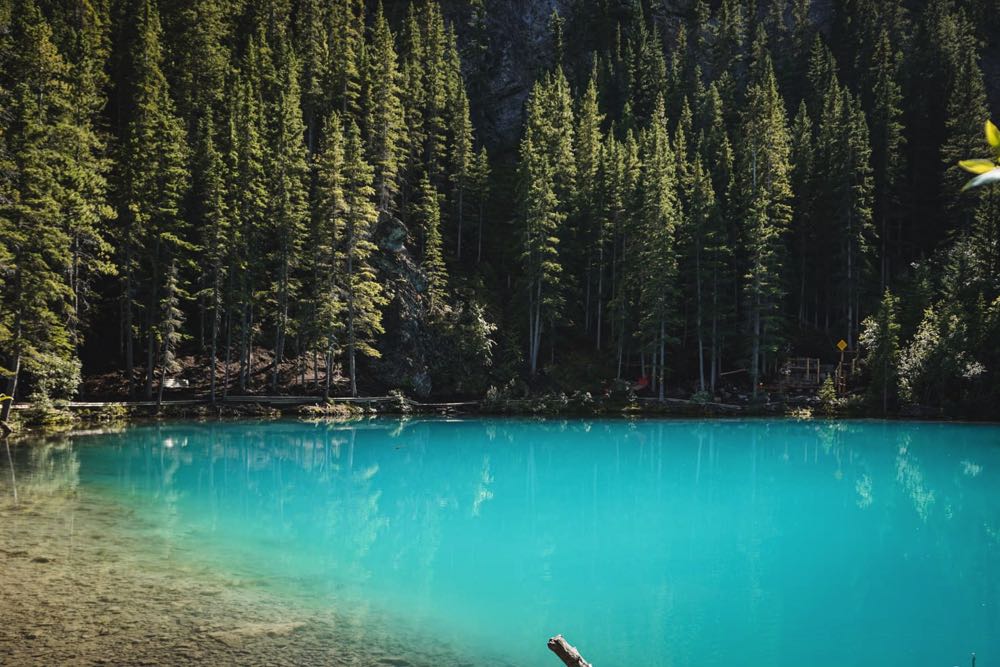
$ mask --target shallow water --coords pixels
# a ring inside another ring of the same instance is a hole
[[[522,665],[559,664],[544,646],[549,635],[562,632],[594,665],[812,665],[958,665],[977,651],[979,666],[1000,661],[1000,426],[895,422],[412,420],[379,419],[348,424],[264,423],[174,423],[71,438],[71,444],[40,456],[24,444],[14,449],[14,471],[22,500],[47,489],[74,488],[128,512],[115,526],[143,537],[128,547],[252,585],[287,606],[304,610],[336,609],[353,613],[357,623],[404,634],[415,652],[422,641],[484,664],[497,660]],[[1,471],[0,494],[12,497],[9,471]]]

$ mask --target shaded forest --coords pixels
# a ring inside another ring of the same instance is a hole
[[[11,395],[43,402],[85,392],[154,399],[171,379],[201,371],[207,394],[288,392],[339,395],[401,390],[415,396],[482,396],[486,393],[600,391],[614,379],[642,380],[649,395],[716,400],[726,391],[756,396],[776,391],[787,359],[808,357],[834,364],[842,338],[855,367],[850,389],[876,413],[914,407],[953,415],[990,416],[1000,395],[1000,192],[993,186],[964,192],[959,160],[991,155],[983,130],[995,89],[988,54],[999,46],[1000,14],[990,0],[835,0],[736,0],[651,3],[635,0],[545,3],[319,0],[0,0],[0,365]],[[517,36],[528,45],[513,56],[509,41]]]

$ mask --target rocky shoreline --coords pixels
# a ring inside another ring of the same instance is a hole
[[[252,582],[226,577],[188,562],[170,547],[126,528],[134,521],[128,509],[73,487],[39,488],[26,473],[16,503],[8,477],[0,489],[0,665],[339,665],[417,667],[473,665],[446,646],[407,634],[371,610],[308,609],[296,607]]]

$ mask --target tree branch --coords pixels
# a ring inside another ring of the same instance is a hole
[[[593,667],[580,654],[576,648],[572,646],[564,639],[562,635],[556,635],[548,640],[547,644],[548,648],[558,656],[567,667]]]

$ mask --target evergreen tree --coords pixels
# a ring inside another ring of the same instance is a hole
[[[714,204],[704,247],[705,272],[709,296],[705,301],[710,323],[709,384],[713,394],[721,369],[725,339],[730,333],[732,316],[737,306],[733,298],[736,283],[733,268],[733,252],[739,232],[734,199],[734,160],[732,147],[725,125],[721,99],[713,83],[707,91],[702,114],[706,128],[699,147],[700,157],[710,178]],[[707,183],[703,191],[707,195]]]
[[[832,86],[839,85],[838,80],[837,65],[833,55],[821,36],[817,34],[815,38],[810,51],[807,77],[808,81],[808,90],[805,96],[809,117],[813,119],[821,119],[824,101]]]
[[[216,370],[218,355],[218,341],[222,322],[223,292],[226,279],[230,222],[226,186],[226,169],[221,152],[217,148],[214,140],[215,130],[211,111],[200,119],[197,135],[199,141],[196,151],[199,162],[195,171],[194,184],[196,208],[201,230],[201,246],[204,258],[207,262],[207,298],[210,316],[210,397],[214,403],[216,396]]]
[[[286,341],[290,324],[290,312],[299,286],[295,273],[302,260],[301,254],[308,217],[306,185],[305,181],[308,171],[304,142],[305,129],[301,111],[296,58],[293,53],[286,51],[280,54],[280,79],[283,85],[267,110],[268,141],[269,147],[265,169],[268,176],[268,217],[276,243],[270,257],[273,274],[270,288],[273,311],[272,318],[275,330],[272,389],[277,390],[281,362],[284,358]]]
[[[94,295],[93,284],[98,277],[115,273],[109,225],[115,214],[109,203],[109,186],[107,178],[112,165],[108,155],[109,138],[106,133],[102,114],[107,101],[105,90],[108,80],[103,68],[110,49],[108,8],[98,4],[82,3],[73,14],[73,20],[62,50],[69,68],[68,79],[71,118],[59,126],[60,145],[64,147],[60,169],[64,223],[68,230],[72,251],[69,280],[73,295],[72,317],[70,327],[75,346],[79,348],[83,341],[81,327],[87,324],[85,320]]]
[[[406,159],[405,171],[408,180],[416,179],[419,165],[423,164],[423,148],[425,141],[424,103],[425,93],[423,83],[423,65],[425,45],[414,4],[410,3],[402,34],[402,76],[401,99],[404,110],[405,127],[404,140]],[[404,205],[408,200],[409,182],[403,184],[403,197]]]
[[[54,370],[63,391],[72,395],[79,373],[68,323],[72,316],[72,290],[65,277],[69,271],[71,239],[63,220],[63,195],[58,168],[67,148],[60,135],[72,118],[70,110],[69,68],[52,43],[52,30],[32,0],[16,2],[10,42],[2,50],[4,101],[2,135],[6,186],[0,204],[0,262],[6,268],[0,280],[0,341],[3,345],[9,396],[17,397],[21,370],[40,375]],[[7,421],[11,401],[3,402],[0,421]]]
[[[793,247],[797,262],[795,293],[797,305],[796,311],[800,325],[808,322],[812,303],[812,313],[818,318],[819,305],[818,278],[829,269],[816,257],[821,231],[817,229],[818,222],[816,182],[816,141],[813,124],[803,99],[792,125],[790,158],[792,166],[791,183],[794,198],[793,213]]]
[[[220,113],[225,89],[225,79],[230,55],[226,46],[227,25],[223,5],[217,0],[193,0],[182,4],[179,9],[178,33],[175,38],[171,53],[176,55],[176,62],[171,63],[176,72],[176,98],[178,113],[185,119],[192,141],[201,116],[211,112]]]
[[[372,241],[372,235],[378,216],[373,200],[375,194],[373,186],[374,170],[365,160],[360,131],[356,123],[352,120],[347,123],[344,142],[344,165],[342,179],[345,210],[342,237],[338,253],[338,279],[344,296],[346,339],[351,392],[351,396],[357,396],[357,369],[356,358],[358,353],[378,359],[381,355],[375,346],[375,338],[384,331],[382,324],[382,309],[387,302],[370,259],[377,248]]]
[[[739,0],[722,0],[717,17],[717,37],[714,50],[713,71],[715,78],[721,78],[722,74],[727,73],[735,88],[740,88],[743,81],[746,55],[747,23],[743,8],[743,3]],[[735,99],[731,95],[728,99]]]
[[[490,182],[491,172],[489,158],[486,148],[482,146],[476,156],[471,177],[471,181],[477,208],[477,251],[476,260],[478,265],[483,258],[483,238],[485,214],[490,194]]]
[[[443,307],[447,281],[447,272],[443,256],[440,228],[440,196],[425,174],[418,187],[419,196],[415,218],[419,221],[422,232],[422,256],[421,267],[427,279],[426,292],[429,312],[436,313]]]
[[[330,46],[329,87],[332,97],[332,107],[343,113],[357,117],[360,110],[360,101],[362,90],[362,55],[364,48],[363,0],[334,0],[330,6],[330,28],[328,42]]]
[[[614,184],[620,191],[621,214],[614,229],[613,261],[610,310],[612,315],[612,333],[617,347],[617,377],[621,378],[626,355],[635,337],[636,304],[643,280],[643,265],[637,260],[642,247],[643,232],[639,225],[640,200],[639,181],[641,165],[638,141],[632,132],[627,132],[620,146],[620,171],[620,182]]]
[[[446,29],[439,5],[432,1],[422,7],[422,26],[423,59],[419,66],[423,91],[421,96],[423,119],[422,124],[423,130],[422,163],[428,175],[436,186],[442,178],[445,165],[447,145],[447,124],[446,113],[448,100],[449,77],[447,51],[455,49],[454,34]]]
[[[786,80],[788,84],[786,98],[788,102],[795,105],[803,99],[808,90],[808,69],[810,50],[814,42],[816,29],[810,19],[811,0],[793,0],[791,9],[792,23],[789,39],[788,56]]]
[[[601,226],[601,216],[598,206],[600,192],[599,171],[601,162],[602,134],[601,126],[604,118],[598,107],[596,64],[586,90],[579,104],[574,135],[574,143],[576,179],[576,198],[574,214],[578,228],[578,238],[585,256],[585,274],[582,279],[585,286],[584,314],[585,330],[590,330],[593,297],[592,293],[595,274],[603,269],[595,255],[595,251],[600,242]]]
[[[866,350],[865,361],[871,375],[870,395],[879,397],[883,414],[887,414],[890,402],[895,392],[897,381],[899,357],[899,342],[900,326],[897,320],[898,300],[890,291],[886,289],[876,315],[866,318],[862,326],[861,346]]]
[[[756,396],[762,374],[762,360],[767,352],[775,352],[781,327],[783,289],[781,271],[785,264],[785,236],[790,220],[789,139],[783,101],[779,94],[769,56],[763,50],[753,68],[760,74],[749,86],[741,130],[742,142],[739,168],[744,217],[743,243],[746,262],[746,292],[751,344],[750,374]]]
[[[335,111],[325,123],[326,132],[322,150],[316,163],[317,199],[313,226],[311,259],[313,283],[312,327],[315,333],[316,343],[323,351],[325,363],[324,397],[329,398],[334,361],[338,346],[337,337],[342,330],[343,300],[341,290],[346,284],[337,273],[337,250],[343,242],[348,212],[345,188],[345,152],[342,119]]]
[[[666,348],[676,295],[677,264],[675,239],[680,215],[675,178],[675,162],[666,128],[665,104],[661,96],[655,105],[651,123],[641,138],[641,168],[638,185],[639,219],[638,228],[642,238],[637,260],[642,268],[642,278],[640,284],[640,325],[644,339],[656,358],[652,366],[659,369],[657,383],[660,398],[664,398],[664,385],[666,361]]]
[[[966,233],[972,226],[977,205],[985,195],[980,191],[970,195],[962,193],[962,186],[967,176],[958,166],[958,161],[982,152],[982,121],[988,117],[985,87],[976,49],[971,48],[960,55],[947,98],[946,135],[941,150],[941,160],[944,166],[943,187],[945,194],[945,207],[956,227]]]
[[[649,120],[654,112],[657,97],[668,83],[667,70],[663,55],[664,51],[662,42],[656,30],[650,31],[645,24],[645,20],[640,14],[635,20],[629,46],[632,56],[630,63],[629,89],[631,94],[631,111],[634,118],[640,124]],[[671,63],[668,90],[682,95],[691,74],[687,52],[685,34],[681,26],[678,41],[673,51],[674,57]]]
[[[233,185],[230,191],[231,207],[234,212],[235,240],[231,270],[237,280],[234,289],[240,324],[239,357],[239,387],[242,392],[248,388],[252,369],[253,339],[259,316],[255,307],[265,278],[259,268],[267,265],[263,243],[267,236],[265,227],[269,203],[264,142],[263,109],[258,89],[243,77],[236,82],[236,100],[233,108],[235,143],[234,151]],[[247,75],[254,72],[255,45],[251,43],[244,66]]]
[[[545,115],[544,101],[540,97],[545,91],[541,85],[536,85],[528,104],[528,125],[521,143],[521,181],[525,184],[524,215],[521,258],[528,295],[529,343],[529,365],[531,376],[537,373],[542,331],[544,326],[555,321],[563,305],[559,289],[562,270],[559,260],[559,232],[566,215],[561,212],[555,184],[556,170],[546,145],[544,125],[549,120]]]
[[[375,186],[380,214],[384,216],[391,212],[399,187],[398,180],[403,161],[403,132],[405,125],[404,110],[401,103],[400,77],[394,40],[380,2],[377,7],[372,30],[372,43],[369,52],[365,99],[367,106],[365,123],[369,161],[375,170]]]
[[[301,67],[301,75],[300,86],[306,131],[306,146],[311,155],[315,149],[319,130],[319,122],[331,101],[327,85],[331,81],[331,64],[332,66],[330,35],[326,32],[332,7],[318,0],[299,0],[296,15],[296,51]],[[347,81],[341,81],[341,87],[355,85],[348,74]],[[339,41],[332,46],[335,51],[340,45]],[[348,62],[354,64],[353,59],[348,55]],[[347,45],[349,50],[355,44]],[[343,51],[337,54],[343,57]]]
[[[721,267],[721,247],[724,243],[723,231],[720,227],[711,175],[704,167],[700,158],[696,158],[691,174],[691,192],[685,223],[689,240],[688,254],[693,260],[693,281],[695,285],[695,329],[697,341],[699,391],[704,392],[712,387],[713,367],[708,367],[709,378],[706,382],[706,345],[710,342],[713,329],[708,327],[707,319],[714,323],[717,319],[717,295],[716,275]]]
[[[122,307],[126,373],[131,388],[133,380],[135,323],[134,309],[145,290],[147,351],[145,393],[147,398],[152,398],[152,385],[163,314],[159,305],[163,299],[168,267],[176,267],[175,256],[192,248],[185,236],[186,225],[181,208],[189,183],[187,147],[183,125],[175,110],[161,66],[163,59],[159,15],[153,0],[139,0],[136,16],[138,31],[131,47],[133,72],[131,78],[129,118],[120,143],[119,204],[120,236],[118,244],[123,256],[121,260],[123,279]]]
[[[818,148],[815,158],[815,180],[821,192],[818,208],[822,217],[817,222],[818,228],[825,231],[823,246],[835,249],[832,254],[835,263],[825,271],[828,281],[828,297],[836,300],[838,309],[842,314],[846,341],[852,346],[856,340],[860,306],[860,291],[869,265],[872,247],[870,150],[867,126],[859,101],[846,89],[840,88],[834,77],[825,96],[816,140]]]
[[[886,289],[893,266],[890,262],[890,235],[903,224],[902,204],[903,200],[901,193],[906,164],[904,151],[905,139],[902,118],[902,93],[898,78],[898,53],[893,50],[888,31],[883,29],[875,49],[869,75],[872,84],[870,113],[873,177],[873,217],[881,245],[880,260],[881,286]],[[895,231],[896,239],[901,235],[899,231]]]
[[[614,253],[617,248],[616,236],[621,228],[627,203],[626,180],[624,154],[621,144],[616,140],[613,131],[607,134],[600,154],[601,158],[599,178],[599,215],[595,241],[596,265],[595,346],[599,351],[602,345],[605,317],[605,306],[609,285],[611,294],[615,294],[614,284],[615,270]]]
[[[157,406],[162,405],[166,375],[178,372],[180,367],[176,360],[177,347],[184,338],[182,328],[184,321],[180,306],[182,298],[186,296],[180,285],[176,256],[172,256],[166,270],[161,300],[159,304],[158,331],[158,342],[160,353],[159,363],[160,369],[159,388],[157,396]]]
[[[452,139],[450,148],[451,168],[451,178],[456,209],[455,214],[456,234],[457,238],[456,257],[461,261],[462,253],[462,233],[465,214],[465,197],[470,187],[474,166],[475,154],[473,148],[473,130],[469,113],[469,103],[461,78],[458,78],[451,112],[451,135]]]

